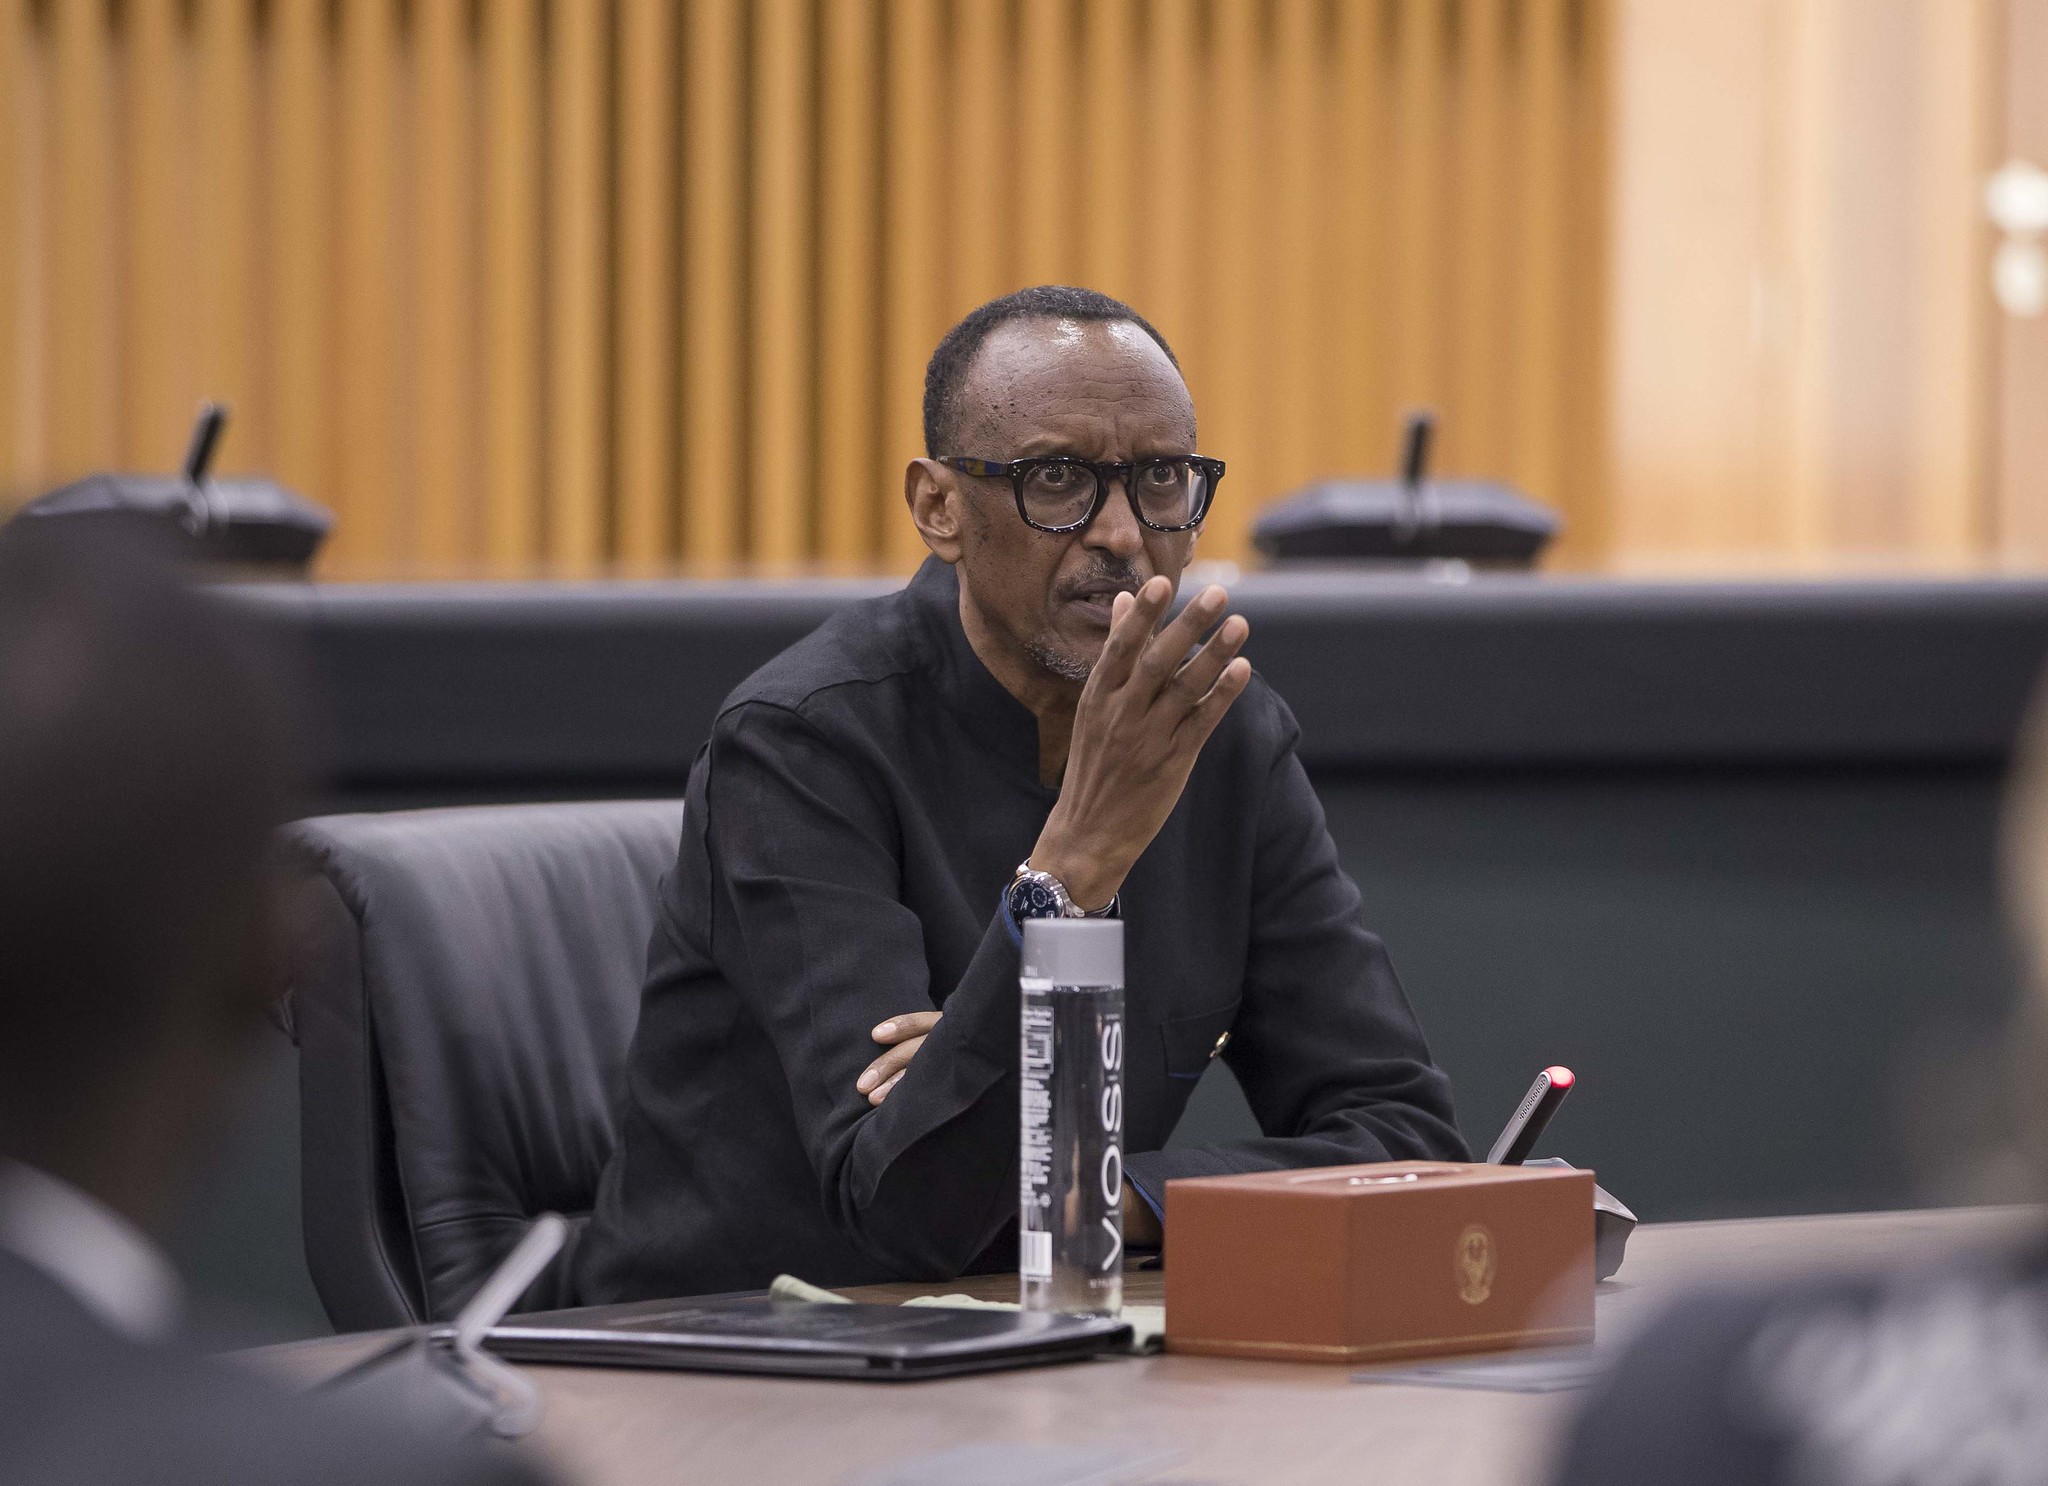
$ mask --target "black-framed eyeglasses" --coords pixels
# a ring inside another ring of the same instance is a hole
[[[972,477],[1011,479],[1020,518],[1036,530],[1058,534],[1085,530],[1101,511],[1113,483],[1121,481],[1134,514],[1143,525],[1160,532],[1191,531],[1204,520],[1225,469],[1223,460],[1195,455],[1160,456],[1125,462],[1098,462],[1063,456],[1029,458],[1003,462],[956,455],[941,457],[938,462]]]

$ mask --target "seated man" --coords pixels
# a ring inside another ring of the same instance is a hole
[[[254,636],[224,608],[185,590],[163,562],[109,530],[68,531],[57,521],[19,520],[0,533],[0,1480],[9,1483],[161,1483],[165,1486],[462,1483],[520,1486],[538,1479],[521,1461],[413,1437],[400,1422],[355,1406],[291,1396],[244,1369],[201,1356],[183,1336],[177,1279],[154,1242],[186,1200],[237,1076],[257,1046],[284,974],[277,887],[267,867],[271,840],[298,783],[279,676]]]
[[[901,594],[850,606],[754,675],[729,698],[691,772],[681,858],[665,883],[615,1151],[576,1262],[587,1302],[763,1286],[780,1270],[835,1285],[1016,1267],[1020,913],[1120,913],[1127,937],[1126,1231],[1133,1246],[1155,1240],[1165,1181],[1177,1176],[1402,1158],[1464,1158],[1449,1093],[1338,857],[1295,749],[1295,720],[1239,654],[1249,628],[1212,586],[1162,627],[1223,467],[1196,454],[1196,413],[1173,356],[1155,330],[1122,304],[1085,290],[1041,287],[984,305],[946,335],[929,365],[924,410],[928,454],[906,471],[908,511],[933,554]],[[1218,1147],[1161,1151],[1209,1059],[1222,1053],[1242,1082],[1265,1136]]]

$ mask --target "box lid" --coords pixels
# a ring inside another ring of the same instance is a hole
[[[1177,1179],[1168,1183],[1170,1189],[1271,1193],[1315,1199],[1339,1200],[1410,1190],[1433,1191],[1462,1186],[1584,1180],[1591,1172],[1576,1168],[1550,1168],[1428,1161],[1404,1161],[1257,1172],[1222,1176]]]

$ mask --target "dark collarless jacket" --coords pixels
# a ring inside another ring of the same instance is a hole
[[[932,559],[902,593],[850,606],[755,674],[728,699],[691,773],[679,860],[665,880],[613,1154],[575,1264],[585,1302],[759,1287],[783,1270],[826,1285],[1015,1268],[1019,945],[1000,900],[1058,796],[1039,783],[1037,721],[982,666],[963,635],[953,570]],[[1155,1204],[1170,1177],[1403,1158],[1464,1158],[1449,1093],[1337,853],[1295,749],[1297,726],[1283,702],[1256,677],[1206,744],[1177,807],[1121,888],[1127,966],[1126,1171]],[[1219,1049],[1241,1082],[1265,1135],[1219,1147],[1161,1150],[1204,1068]],[[892,1014],[935,1008],[945,1014],[883,1106],[871,1109],[854,1080],[879,1051],[869,1031]]]

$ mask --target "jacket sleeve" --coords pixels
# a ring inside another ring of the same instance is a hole
[[[921,1278],[952,1277],[966,1268],[1015,1216],[1019,959],[1006,920],[996,903],[978,950],[956,985],[932,985],[920,921],[900,899],[900,835],[894,810],[867,781],[854,758],[789,709],[752,702],[721,717],[713,732],[706,795],[711,878],[728,911],[714,915],[714,956],[768,1033],[787,1079],[797,1126],[818,1180],[824,1207],[854,1244],[896,1273]],[[882,1107],[871,1107],[854,1082],[881,1050],[870,1031],[891,1015],[933,1009],[945,1014]]]
[[[1249,947],[1242,999],[1224,1056],[1241,1083],[1264,1134],[1257,1139],[1131,1155],[1127,1170],[1156,1209],[1163,1203],[1165,1181],[1178,1177],[1401,1159],[1470,1159],[1454,1120],[1449,1079],[1437,1068],[1380,939],[1364,928],[1360,895],[1341,867],[1320,803],[1292,746],[1293,722],[1281,708],[1288,740],[1267,777],[1256,838]]]

